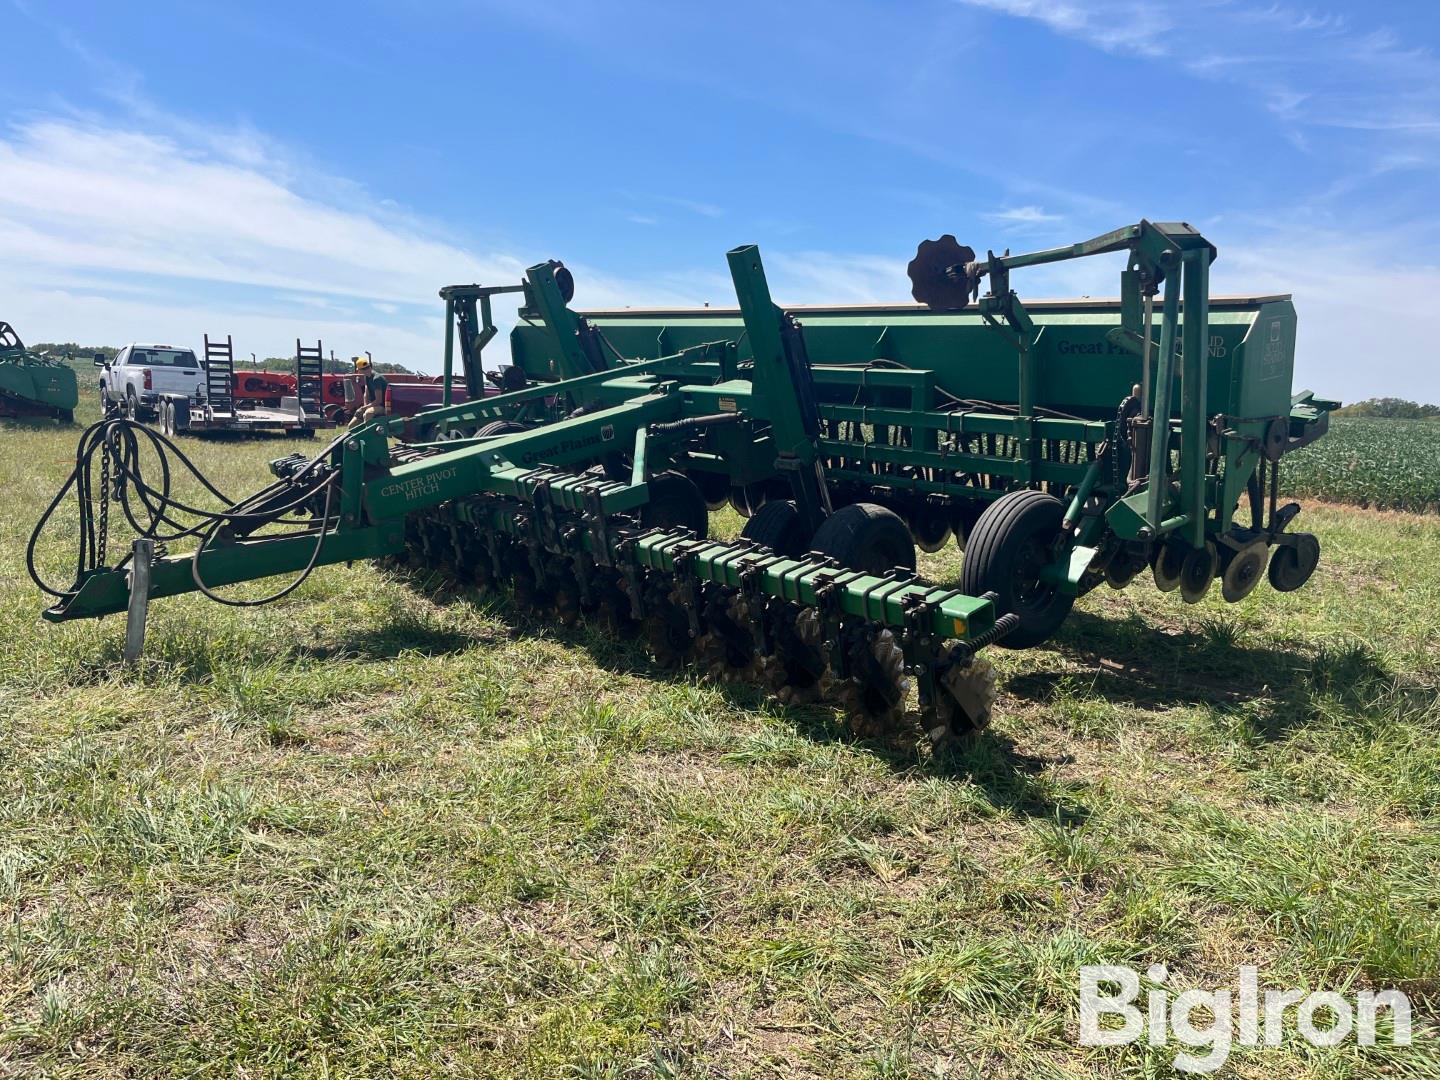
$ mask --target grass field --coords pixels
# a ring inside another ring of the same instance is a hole
[[[918,748],[919,731],[887,745],[851,741],[826,708],[781,709],[749,689],[661,676],[634,645],[585,630],[563,633],[499,602],[360,565],[321,570],[289,602],[242,612],[187,598],[156,603],[145,663],[121,667],[119,620],[46,627],[21,562],[25,535],[70,464],[74,432],[2,428],[0,454],[0,893],[0,1070],[51,1075],[916,1076],[1168,1075],[1176,1046],[1084,1049],[1076,1045],[1076,967],[1087,962],[1166,963],[1170,988],[1233,986],[1239,964],[1258,964],[1263,986],[1406,989],[1422,1022],[1415,1047],[1235,1050],[1226,1074],[1258,1077],[1436,1075],[1434,1020],[1440,994],[1440,518],[1312,506],[1300,518],[1324,543],[1321,571],[1304,591],[1188,607],[1145,586],[1087,596],[1053,647],[997,655],[1004,695],[994,731],[966,752],[938,758]],[[196,455],[227,490],[259,487],[265,460],[294,447],[277,442],[201,446]],[[954,581],[960,558],[953,550],[924,564],[934,580]],[[57,536],[44,558],[60,577],[71,538]]]

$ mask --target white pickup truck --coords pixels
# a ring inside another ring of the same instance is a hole
[[[131,344],[120,350],[111,362],[96,354],[95,365],[103,368],[100,380],[101,408],[107,416],[120,411],[134,420],[154,419],[161,396],[184,396],[192,405],[199,406],[205,401],[206,373],[193,350],[160,344]]]

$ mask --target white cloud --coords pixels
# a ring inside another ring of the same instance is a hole
[[[1440,337],[1440,309],[1433,300],[1440,292],[1440,265],[1396,259],[1396,237],[1377,235],[1359,239],[1324,233],[1306,234],[1303,244],[1285,237],[1257,233],[1247,242],[1224,245],[1211,273],[1214,291],[1293,294],[1298,317],[1295,388],[1311,388],[1320,396],[1351,400],[1390,395],[1431,402],[1440,401],[1440,372],[1423,358],[1432,357]]]
[[[1331,13],[1283,5],[1218,2],[1160,5],[1144,0],[955,0],[961,4],[1039,23],[1052,31],[1107,51],[1176,60],[1197,77],[1234,83],[1254,90],[1273,114],[1296,125],[1368,131],[1400,140],[1440,136],[1440,63],[1429,49],[1413,45],[1386,27],[1359,27],[1350,20]],[[1304,146],[1303,136],[1295,134],[1291,141]],[[1208,51],[1195,56],[1197,41]]]
[[[842,254],[812,251],[792,253],[765,253],[764,258],[773,296],[781,305],[886,303],[895,302],[912,303],[905,260],[862,254]]]
[[[167,134],[68,119],[46,119],[19,126],[0,140],[0,277],[6,316],[30,340],[72,340],[98,344],[160,338],[198,342],[202,333],[232,333],[241,354],[289,355],[296,338],[322,338],[343,354],[369,347],[377,356],[434,370],[443,345],[438,287],[457,282],[509,283],[520,279],[527,262],[503,252],[476,253],[440,237],[441,230],[371,198],[343,178],[306,176],[311,185],[332,193],[332,200],[299,193],[282,152],[252,132],[235,144],[221,132],[153,118]],[[698,303],[710,289],[705,275],[627,281],[575,266],[582,301],[593,305]],[[504,338],[491,347],[499,363],[504,357]]]
[[[722,217],[725,211],[718,205],[688,198],[672,196],[654,196],[655,201],[674,206],[700,216],[712,218]]]
[[[339,209],[300,196],[257,164],[241,164],[215,159],[170,138],[47,120],[25,126],[0,144],[0,241],[14,259],[35,267],[88,269],[290,289],[392,302],[428,302],[440,281],[515,278],[521,267],[507,257],[478,258],[448,243],[387,222],[378,207],[366,212]]]
[[[1174,26],[1171,20],[1156,4],[1131,0],[1008,0],[959,0],[963,3],[1014,17],[1036,20],[1057,33],[1082,40],[1109,51],[1136,52],[1148,56],[1162,56],[1168,51],[1162,38]]]
[[[1034,205],[1024,205],[982,215],[988,221],[1024,225],[1033,225],[1062,221],[1061,215],[1046,213],[1042,207]]]

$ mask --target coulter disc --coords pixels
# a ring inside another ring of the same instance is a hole
[[[1233,603],[1241,601],[1251,593],[1264,575],[1268,557],[1268,549],[1263,540],[1257,540],[1233,554],[1222,576],[1222,594],[1225,601]]]
[[[990,660],[983,656],[974,656],[966,664],[953,664],[940,678],[944,692],[936,696],[936,724],[926,732],[935,748],[965,740],[989,725],[998,695],[996,687],[996,671]]]
[[[1172,539],[1161,546],[1155,555],[1152,566],[1154,579],[1157,588],[1162,592],[1170,592],[1179,587],[1185,559],[1191,548],[1179,541]]]
[[[952,526],[948,508],[925,504],[913,510],[906,519],[917,547],[927,553],[936,553],[944,549],[952,535]]]
[[[643,623],[643,631],[649,651],[659,666],[670,669],[677,668],[684,663],[693,646],[688,616],[684,605],[686,597],[677,581],[664,596],[652,596],[647,606],[648,612]]]
[[[851,669],[856,673],[840,681],[836,688],[836,699],[846,715],[847,726],[857,737],[880,736],[896,731],[903,723],[906,695],[911,684],[904,670],[904,655],[894,635],[888,628],[875,632],[867,632],[850,658]]]
[[[1312,533],[1294,533],[1295,545],[1278,546],[1271,559],[1269,570],[1269,578],[1272,585],[1277,591],[1286,592],[1297,590],[1307,582],[1317,566],[1320,553],[1319,541]]]
[[[810,608],[796,610],[790,606],[777,615],[774,652],[761,660],[761,673],[769,687],[781,703],[788,706],[808,704],[819,701],[831,693],[834,680],[826,662],[821,623],[818,613]]]
[[[759,658],[756,650],[749,603],[737,593],[707,604],[705,612],[706,629],[694,642],[696,663],[713,678],[731,681],[756,681]]]
[[[1111,588],[1118,590],[1125,589],[1146,566],[1145,560],[1123,552],[1114,557],[1106,566],[1104,572],[1105,579]]]
[[[1202,548],[1189,548],[1183,560],[1179,585],[1183,601],[1188,604],[1198,603],[1208,592],[1218,569],[1218,554],[1214,543],[1207,540]]]

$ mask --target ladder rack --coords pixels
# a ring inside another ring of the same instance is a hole
[[[313,348],[302,345],[297,337],[295,359],[296,364],[297,394],[301,407],[307,416],[318,418],[323,415],[322,387],[323,361],[324,357],[322,344],[319,340]]]
[[[233,381],[234,360],[232,337],[228,335],[223,343],[217,340],[213,343],[207,334],[204,338],[204,356],[206,372],[206,400],[213,413],[230,413],[234,412]]]

